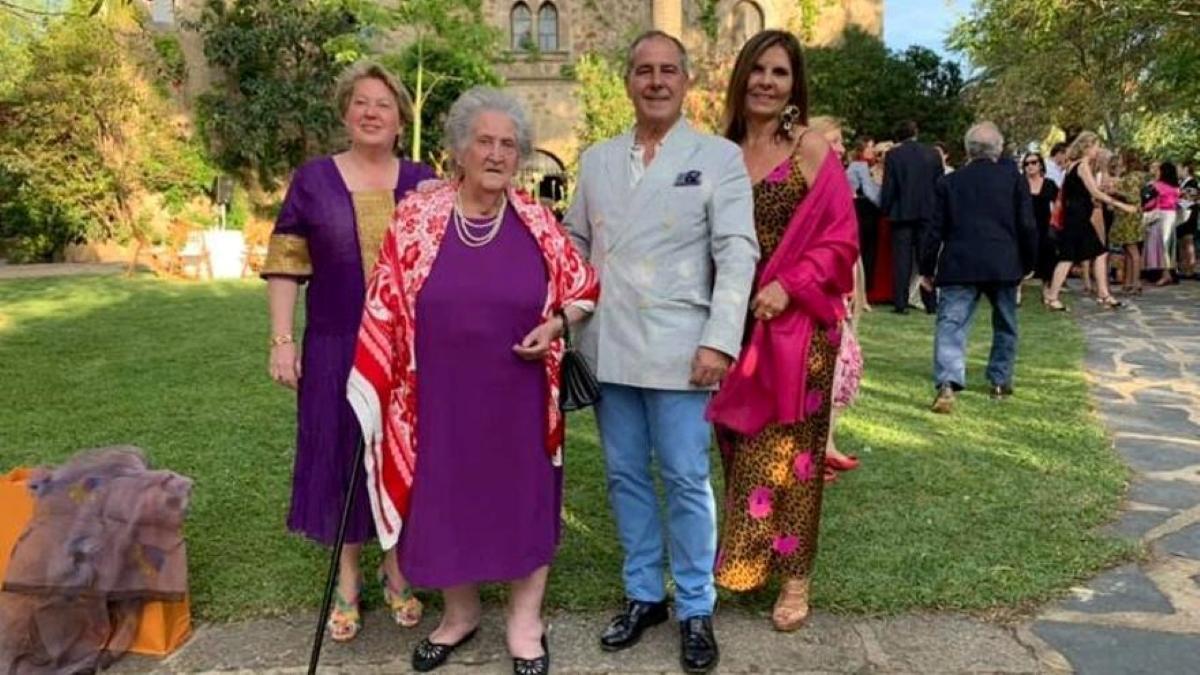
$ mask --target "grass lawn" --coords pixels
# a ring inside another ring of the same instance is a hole
[[[980,393],[989,332],[985,305],[971,346],[970,385],[953,416],[936,416],[926,411],[933,394],[929,380],[932,319],[922,315],[897,316],[881,311],[867,316],[861,335],[867,363],[863,395],[839,426],[839,446],[863,459],[863,467],[844,476],[826,492],[824,523],[813,604],[831,611],[885,613],[914,609],[1000,610],[1043,600],[1132,552],[1129,546],[1093,532],[1119,505],[1125,473],[1089,407],[1081,365],[1083,338],[1069,319],[1030,306],[1022,310],[1022,345],[1014,399],[999,405]],[[173,469],[196,480],[187,533],[194,609],[202,618],[217,620],[284,612],[317,604],[326,564],[324,551],[285,532],[294,428],[294,398],[265,377],[267,329],[264,286],[257,282],[202,284],[98,277],[0,281],[0,471],[22,464],[59,462],[79,449],[124,442],[144,447],[157,467]],[[613,608],[621,601],[620,554],[606,500],[602,460],[592,419],[586,414],[571,418],[567,456],[566,536],[554,569],[547,604],[561,608]],[[772,597],[768,591],[728,600],[746,606],[767,607]]]

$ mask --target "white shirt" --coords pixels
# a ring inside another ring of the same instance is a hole
[[[646,147],[638,143],[635,125],[633,137],[633,143],[630,149],[630,188],[636,187],[645,174],[647,164],[645,160],[646,152]],[[657,144],[655,148],[654,157],[657,157],[658,153],[662,148],[679,123],[677,121]]]
[[[1055,183],[1057,187],[1061,189],[1065,175],[1064,169],[1051,159],[1045,160],[1046,168],[1046,177]]]

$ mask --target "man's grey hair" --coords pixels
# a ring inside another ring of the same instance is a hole
[[[686,47],[679,39],[661,30],[654,29],[644,32],[634,39],[627,50],[625,62],[624,76],[627,80],[633,71],[634,59],[637,48],[643,43],[651,39],[664,39],[673,43],[679,52],[680,56],[680,64],[683,74],[690,77],[689,57]]]
[[[984,121],[975,124],[967,131],[964,140],[966,153],[968,160],[972,160],[984,158],[997,161],[1003,152],[1004,138],[998,127],[990,121]]]
[[[452,105],[444,123],[444,147],[452,158],[461,153],[472,140],[473,127],[479,114],[486,111],[503,113],[511,119],[515,127],[518,152],[522,163],[532,153],[533,145],[531,125],[524,106],[512,95],[491,87],[475,86],[463,93]]]

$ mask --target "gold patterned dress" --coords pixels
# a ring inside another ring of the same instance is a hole
[[[802,423],[785,425],[771,424],[756,436],[744,436],[724,430],[719,434],[726,460],[726,496],[720,548],[716,563],[716,582],[733,591],[747,591],[763,585],[773,573],[784,579],[807,577],[811,571],[818,537],[826,446],[830,422],[831,394],[841,337],[836,329],[813,331],[808,359],[807,388],[811,413]],[[763,261],[769,260],[781,241],[797,205],[807,196],[809,187],[799,166],[791,157],[753,188],[755,224]]]

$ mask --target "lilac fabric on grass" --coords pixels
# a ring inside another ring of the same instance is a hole
[[[494,240],[476,249],[463,244],[450,223],[431,273],[417,297],[416,320],[417,400],[417,461],[409,514],[400,538],[400,559],[403,572],[414,585],[434,588],[518,579],[551,562],[560,537],[562,470],[553,466],[546,450],[548,388],[543,362],[521,360],[512,350],[540,321],[548,284],[546,266],[534,237],[510,207]]]

